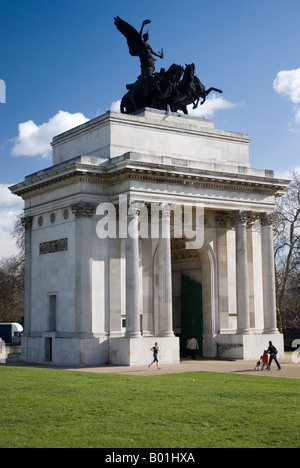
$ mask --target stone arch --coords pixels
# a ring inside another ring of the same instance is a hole
[[[190,262],[198,262],[202,269],[203,316],[203,355],[207,357],[215,357],[217,354],[216,348],[217,348],[215,339],[218,332],[219,323],[218,316],[218,289],[217,262],[214,250],[208,241],[204,238],[203,246],[199,249],[185,249],[185,239],[176,239],[172,238],[171,245],[172,267],[175,261]],[[159,336],[159,275],[158,266],[159,248],[157,244],[153,257],[153,277],[154,319],[154,334]]]

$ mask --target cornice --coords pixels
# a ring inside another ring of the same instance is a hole
[[[97,166],[76,163],[58,168],[54,167],[31,176],[23,182],[10,187],[11,192],[27,199],[28,195],[42,191],[52,190],[61,186],[83,183],[106,185],[114,185],[129,180],[139,181],[145,183],[176,185],[184,187],[193,187],[197,189],[205,189],[235,192],[242,192],[278,196],[282,195],[287,189],[289,181],[259,176],[195,169],[186,167],[164,165],[126,159],[117,163],[104,166]]]

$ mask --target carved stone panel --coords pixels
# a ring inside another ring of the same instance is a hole
[[[56,240],[43,243],[40,243],[40,255],[48,254],[53,253],[67,251],[68,249],[68,240],[69,239],[65,238],[64,239]]]

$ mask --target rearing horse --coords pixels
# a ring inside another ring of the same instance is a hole
[[[223,92],[219,89],[211,87],[207,91],[204,86],[201,82],[199,78],[195,76],[195,64],[186,65],[183,77],[181,81],[177,87],[178,92],[178,96],[171,99],[170,106],[172,112],[176,112],[181,109],[184,113],[184,114],[188,114],[187,107],[188,105],[193,104],[193,109],[197,108],[201,97],[202,99],[201,106],[205,101],[207,95],[212,91],[220,93]]]
[[[178,95],[177,86],[184,71],[184,68],[179,65],[173,64],[167,71],[161,70],[161,72],[156,74],[158,78],[158,84],[161,91],[155,94],[154,99],[153,107],[160,110],[168,111],[168,101],[172,95]]]

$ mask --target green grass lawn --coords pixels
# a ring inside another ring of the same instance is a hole
[[[125,448],[180,448],[215,447],[299,447],[300,443],[300,384],[299,380],[279,378],[199,372],[166,375],[136,376],[87,373],[53,369],[10,367],[0,367],[1,427],[0,447],[84,447]]]

